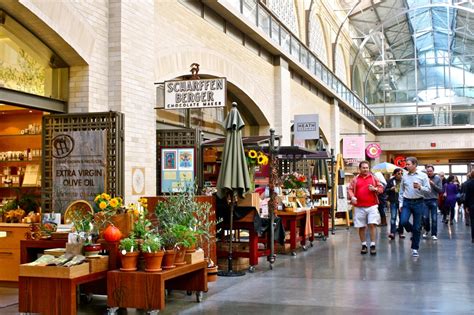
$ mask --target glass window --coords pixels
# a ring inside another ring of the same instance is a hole
[[[468,170],[467,165],[451,165],[451,173],[456,173],[467,174]]]
[[[273,41],[280,45],[280,36],[279,31],[280,27],[278,23],[275,19],[272,18],[271,21],[271,37]]]
[[[258,25],[261,30],[263,30],[263,32],[269,36],[270,36],[270,18],[269,13],[265,11],[263,7],[259,5],[258,16]]]
[[[294,57],[298,60],[299,60],[300,48],[300,44],[297,39],[293,36],[291,36],[291,55]]]
[[[281,28],[280,30],[281,38],[281,46],[284,51],[288,53],[290,52],[290,35],[285,29]]]
[[[300,61],[307,69],[308,67],[308,52],[306,48],[302,46],[301,45],[300,57]]]
[[[311,51],[315,52],[318,57],[322,62],[327,63],[327,53],[325,40],[324,35],[324,30],[318,17],[316,14],[311,14],[311,17],[309,21],[309,47]],[[317,10],[315,5],[313,10]]]
[[[267,5],[274,13],[284,24],[287,27],[295,34],[299,36],[298,24],[295,5],[294,1],[282,0],[267,0]]]
[[[257,18],[257,4],[256,0],[243,0],[243,16],[253,23],[251,24],[256,24]]]

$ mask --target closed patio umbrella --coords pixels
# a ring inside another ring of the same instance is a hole
[[[220,199],[226,197],[230,203],[230,231],[229,244],[228,271],[220,271],[217,275],[224,276],[240,276],[245,274],[242,272],[234,272],[232,269],[232,242],[233,214],[237,196],[243,196],[250,188],[250,178],[244,148],[242,142],[241,130],[245,125],[243,120],[237,108],[237,103],[233,102],[231,110],[226,118],[224,125],[226,132],[226,140],[225,140],[221,166],[217,182],[217,194]]]

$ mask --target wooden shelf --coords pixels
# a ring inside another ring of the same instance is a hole
[[[0,134],[0,137],[18,137],[35,136],[42,136],[41,132],[40,134]]]
[[[11,164],[26,163],[37,164],[41,162],[41,158],[34,158],[36,159],[28,160],[12,160],[0,161],[0,165],[3,165],[7,163]]]
[[[7,187],[5,186],[0,186],[0,189],[38,189],[42,187],[40,186],[11,186]]]

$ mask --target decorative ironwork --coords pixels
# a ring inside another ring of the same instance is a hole
[[[43,117],[43,150],[42,181],[42,209],[47,212],[52,211],[53,199],[52,201],[54,187],[53,182],[53,157],[56,153],[53,141],[53,134],[59,132],[101,130],[106,130],[107,136],[107,144],[106,148],[107,160],[107,168],[105,184],[105,190],[112,195],[123,195],[124,191],[124,163],[123,159],[124,153],[124,118],[122,113],[115,112],[90,113],[81,113],[48,115]]]

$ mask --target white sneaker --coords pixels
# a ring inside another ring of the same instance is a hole
[[[412,257],[419,257],[419,255],[418,250],[412,249]]]
[[[432,238],[432,240],[438,240],[437,236],[433,235]]]
[[[423,238],[424,239],[428,238],[428,233],[424,233],[422,236]]]

